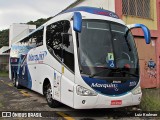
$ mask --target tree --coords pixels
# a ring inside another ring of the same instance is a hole
[[[3,46],[8,46],[9,44],[9,29],[5,29],[5,30],[0,31],[0,48]]]
[[[30,21],[26,24],[35,25],[38,27],[40,26],[52,18],[53,17],[50,17],[46,19],[42,18],[39,19],[35,21]]]

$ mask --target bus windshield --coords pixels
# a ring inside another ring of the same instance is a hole
[[[135,77],[139,75],[138,64],[138,59],[137,52],[133,37],[131,33],[126,26],[117,23],[101,20],[83,20],[82,25],[82,32],[78,34],[78,45],[79,65],[81,74],[85,74],[90,76],[91,77],[97,76],[102,77]]]

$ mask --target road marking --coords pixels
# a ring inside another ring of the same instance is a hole
[[[4,80],[0,80],[0,81],[4,83]]]
[[[13,87],[13,84],[11,83],[9,83],[8,86]]]
[[[58,114],[64,118],[64,119],[69,120],[75,120],[75,119],[67,115],[62,112],[57,112],[57,114]]]
[[[23,90],[19,91],[24,95],[22,96],[25,96],[29,97],[30,95],[25,91],[21,91]],[[8,84],[3,81],[5,80],[0,80],[2,82],[5,84],[6,84],[11,87],[13,87],[13,84],[12,83],[8,83]]]
[[[19,91],[24,95],[22,96],[26,96],[29,97],[30,95],[25,91]]]
[[[8,84],[3,81],[5,80],[0,80],[2,82],[5,84],[9,85],[7,86],[13,87],[13,84],[12,83],[8,83]]]

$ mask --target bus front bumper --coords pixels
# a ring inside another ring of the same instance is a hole
[[[115,108],[129,106],[139,105],[141,100],[142,93],[134,95],[130,92],[125,95],[116,97],[104,96],[106,95],[99,94],[96,96],[83,96],[77,95],[75,92],[74,99],[74,108],[77,109],[86,109],[103,108]]]

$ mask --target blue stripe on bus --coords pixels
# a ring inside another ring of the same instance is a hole
[[[93,14],[106,16],[114,18],[119,19],[118,15],[113,12],[111,12],[111,11],[98,8],[90,7],[75,7],[77,8],[72,8],[62,12],[61,14],[71,12],[75,12],[80,11],[87,12]]]
[[[82,76],[83,79],[86,83],[87,84],[94,90],[98,93],[105,95],[114,97],[121,96],[126,94],[132,90],[136,87],[139,81],[139,79],[137,78],[129,80],[126,80],[126,82],[118,83],[113,83],[109,82],[109,79],[107,82],[107,79],[105,80],[93,78],[87,77]]]

